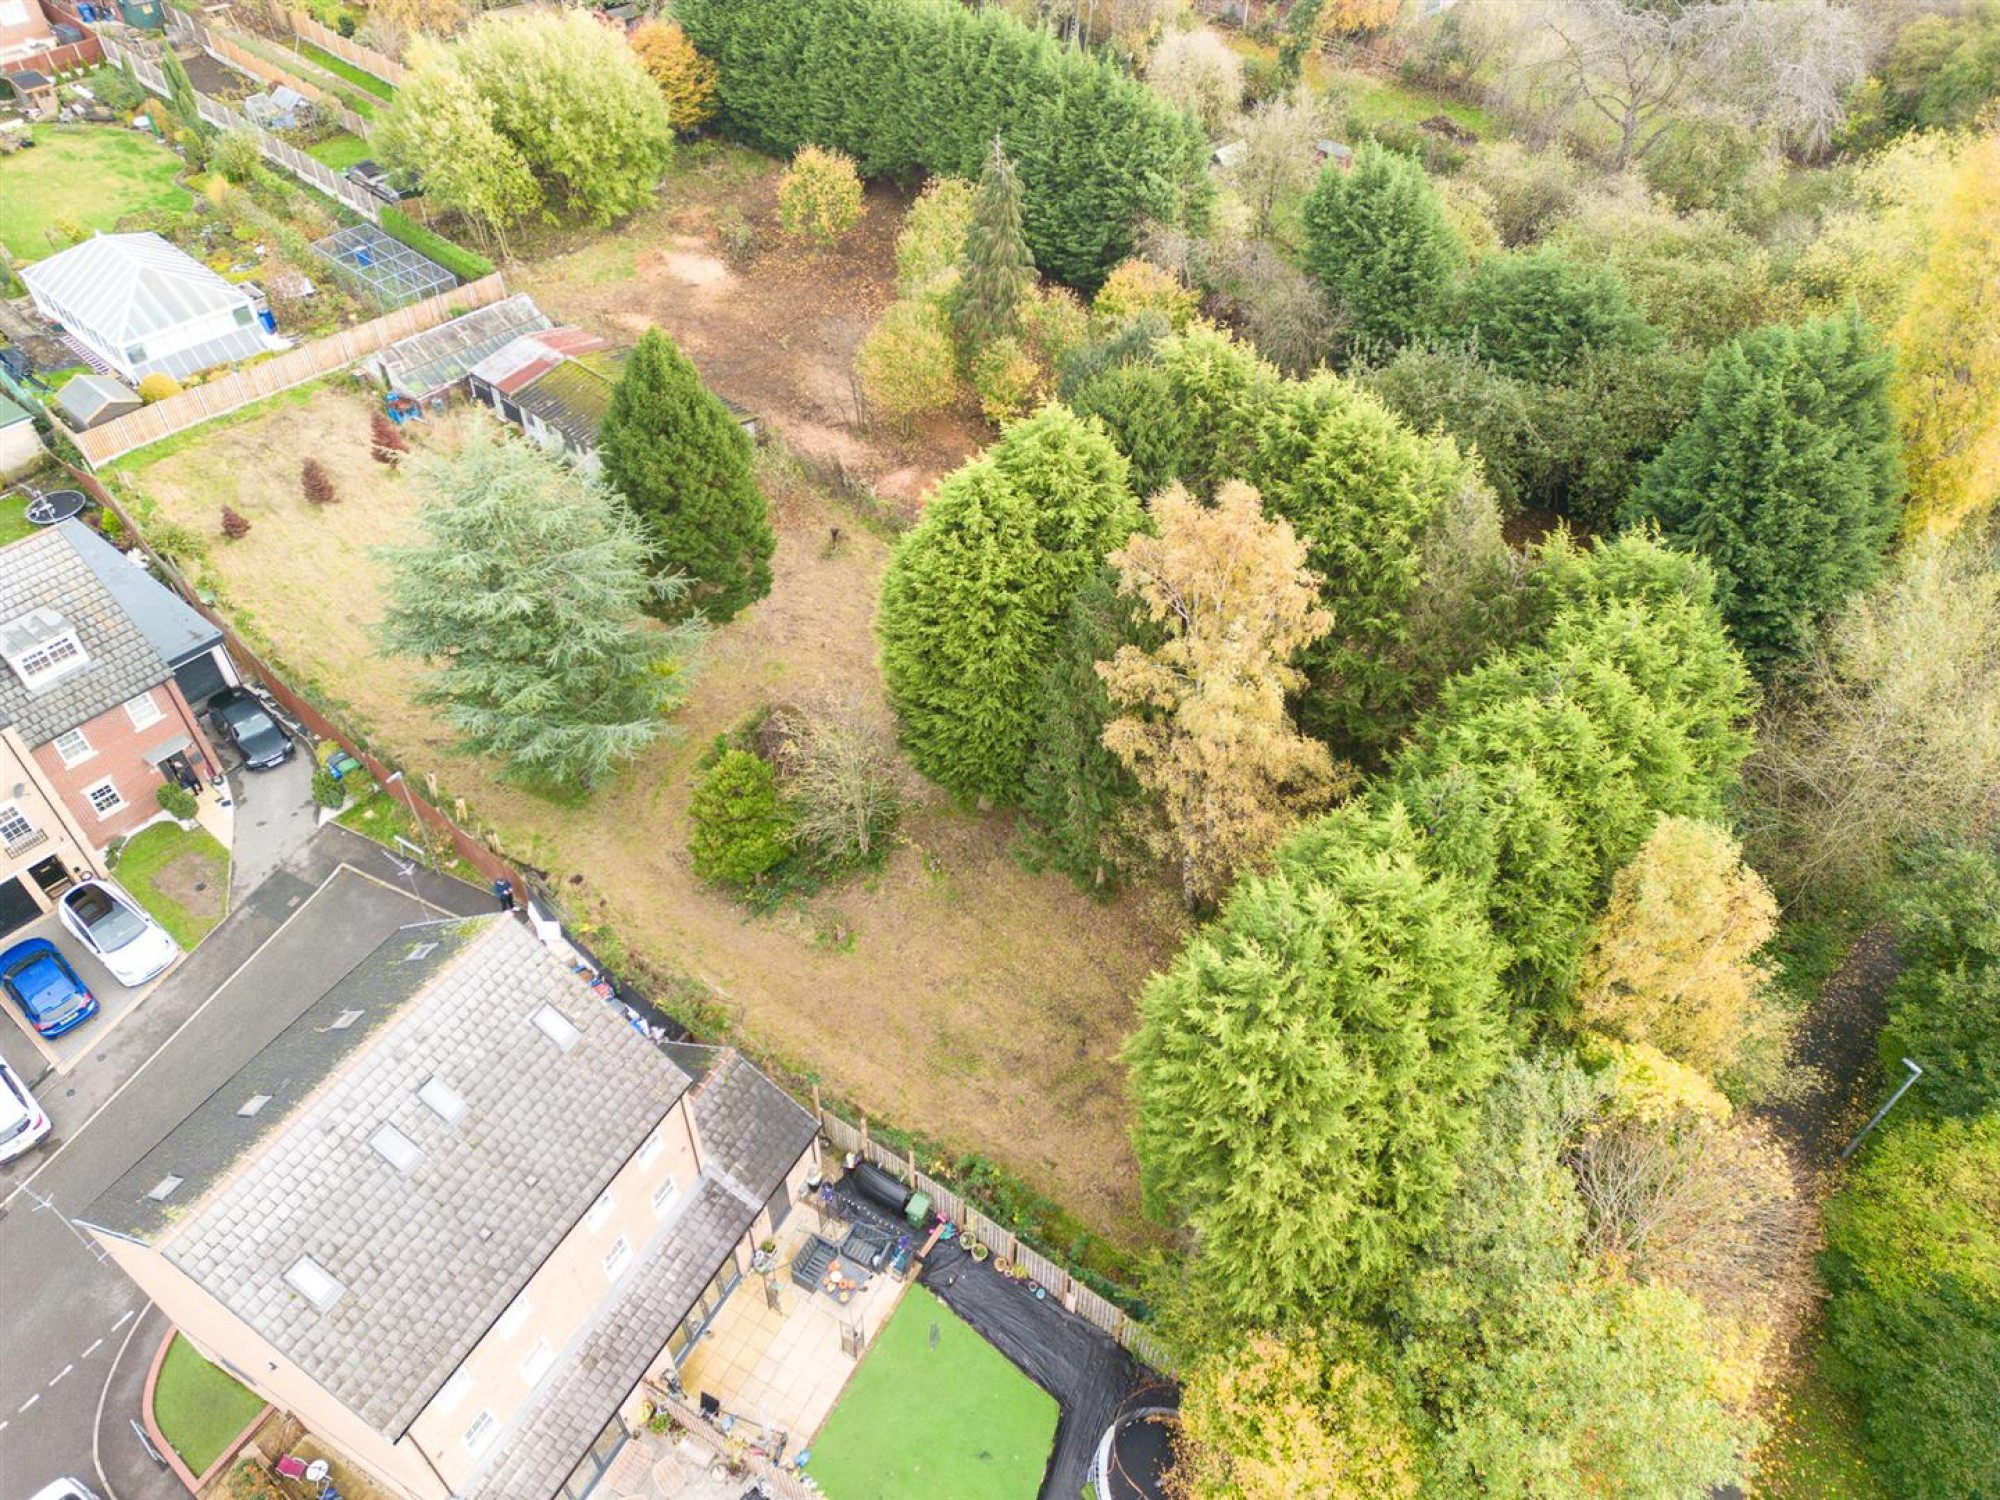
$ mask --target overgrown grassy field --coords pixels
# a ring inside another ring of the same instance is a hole
[[[169,149],[138,132],[109,125],[41,126],[35,128],[36,147],[0,157],[0,242],[15,259],[40,260],[69,245],[59,233],[52,244],[48,232],[67,219],[88,230],[109,230],[125,215],[154,210],[184,210],[192,199],[174,180],[182,163]]]
[[[1018,1500],[1036,1493],[1047,1465],[1059,1413],[1057,1403],[924,1287],[909,1291],[864,1358],[813,1446],[809,1472],[831,1500],[896,1500],[915,1495],[949,1496],[954,1500]]]

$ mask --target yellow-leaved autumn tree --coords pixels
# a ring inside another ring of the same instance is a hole
[[[1890,332],[1899,360],[1892,394],[1898,410],[1910,487],[1909,526],[1949,530],[2000,500],[2000,127],[1981,135],[1962,152],[1947,192],[1932,207],[1926,238],[1928,252],[1902,315]]]
[[[1136,533],[1107,559],[1118,575],[1120,593],[1135,597],[1162,634],[1161,645],[1149,651],[1129,644],[1097,667],[1117,715],[1104,727],[1103,742],[1157,800],[1166,824],[1155,845],[1178,865],[1185,899],[1192,909],[1212,905],[1239,869],[1271,848],[1295,818],[1325,805],[1343,784],[1325,747],[1297,731],[1285,702],[1305,681],[1290,662],[1332,627],[1332,616],[1318,607],[1318,581],[1306,566],[1307,549],[1282,517],[1265,517],[1256,489],[1230,481],[1207,507],[1176,485],[1149,502],[1158,535]]]
[[[1624,1041],[1649,1044],[1674,1059],[1730,1085],[1764,1081],[1781,1051],[1778,1016],[1763,996],[1772,972],[1755,958],[1776,929],[1777,903],[1762,878],[1744,864],[1740,847],[1728,830],[1693,818],[1663,816],[1643,847],[1614,878],[1610,900],[1584,961],[1578,1000],[1584,1024]]]
[[[675,130],[685,133],[696,131],[714,117],[717,107],[718,70],[714,62],[697,51],[678,24],[655,19],[644,22],[630,32],[629,43],[667,101],[669,117]]]
[[[1418,1494],[1416,1445],[1391,1383],[1367,1364],[1338,1356],[1309,1332],[1287,1340],[1259,1334],[1228,1354],[1195,1367],[1184,1387],[1175,1464],[1167,1483],[1174,1500],[1290,1500],[1306,1494],[1336,1500],[1396,1500]]]

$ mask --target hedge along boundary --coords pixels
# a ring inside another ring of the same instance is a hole
[[[484,256],[456,244],[419,223],[394,206],[385,204],[379,211],[379,226],[386,234],[429,258],[465,282],[474,282],[494,273],[494,263]]]
[[[908,178],[928,172],[976,179],[995,134],[1001,137],[1022,183],[1024,227],[1030,248],[1042,272],[1089,292],[1130,249],[1139,217],[1199,226],[1213,191],[1206,174],[1207,143],[1191,117],[1176,112],[1145,86],[1096,56],[1068,49],[997,10],[969,11],[948,0],[677,0],[675,16],[701,52],[718,63],[723,125],[762,151],[783,156],[805,143],[847,151],[866,175]]]

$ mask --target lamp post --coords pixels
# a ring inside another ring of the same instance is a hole
[[[1838,1160],[1846,1161],[1907,1091],[1922,1075],[1924,1069],[1906,1056],[1901,1062],[1909,1071],[1909,1075],[1887,1101],[1875,1114],[1857,1135],[1839,1154]]]

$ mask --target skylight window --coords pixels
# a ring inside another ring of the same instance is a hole
[[[406,954],[405,962],[415,962],[424,959],[437,948],[438,944],[434,941],[414,944]]]
[[[25,686],[35,689],[86,664],[89,660],[72,625],[58,611],[40,607],[0,626],[0,649]]]
[[[321,1311],[329,1310],[344,1293],[344,1286],[325,1267],[309,1256],[302,1256],[285,1274],[285,1281],[296,1291]]]
[[[236,1112],[239,1117],[246,1118],[254,1117],[270,1100],[272,1096],[260,1093],[247,1100]]]
[[[343,1011],[330,1025],[329,1030],[340,1031],[348,1029],[364,1016],[365,1011],[361,1009],[349,1009]]]
[[[170,1174],[165,1176],[149,1190],[146,1196],[155,1202],[163,1202],[175,1192],[184,1180],[181,1176]]]
[[[559,1011],[547,1004],[537,1009],[532,1018],[536,1027],[565,1053],[572,1050],[581,1037],[580,1029]]]
[[[467,1101],[439,1077],[433,1075],[417,1092],[422,1102],[447,1123],[455,1124],[464,1118],[468,1110]]]
[[[370,1138],[370,1146],[401,1174],[407,1175],[421,1162],[423,1153],[416,1143],[393,1125],[383,1124]]]

